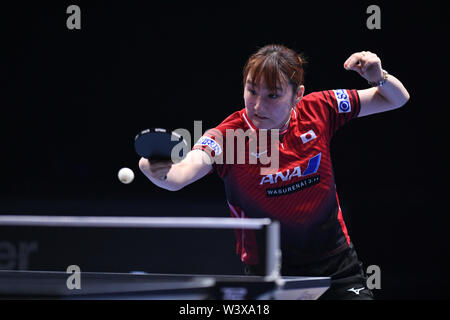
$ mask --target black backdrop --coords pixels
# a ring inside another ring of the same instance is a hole
[[[250,54],[267,43],[280,43],[304,53],[309,62],[306,68],[306,93],[327,89],[368,87],[356,73],[343,70],[343,63],[354,51],[369,50],[380,55],[384,68],[401,80],[410,93],[411,100],[401,109],[352,121],[335,135],[332,148],[337,188],[349,233],[365,265],[379,265],[382,273],[382,289],[375,292],[378,298],[448,298],[450,257],[447,233],[448,214],[445,153],[449,144],[445,136],[448,83],[445,66],[447,62],[448,12],[443,2],[397,2],[393,4],[356,1],[325,3],[316,1],[285,3],[200,6],[130,1],[63,2],[57,3],[39,2],[4,5],[1,18],[1,155],[0,212],[12,214],[186,216],[228,216],[222,183],[213,174],[174,194],[153,186],[139,171],[133,147],[134,134],[147,127],[185,128],[193,132],[194,120],[202,121],[203,130],[215,126],[231,113],[243,107],[241,78],[243,65]],[[84,270],[107,271],[163,271],[164,265],[170,265],[169,272],[240,273],[240,265],[233,253],[233,234],[179,232],[166,235],[122,230],[119,234],[102,230],[57,232],[53,230],[3,229],[0,235],[0,265],[13,268],[58,269],[73,263],[81,265]],[[19,255],[21,244],[35,240],[39,246],[25,261],[6,264],[7,248],[13,246]],[[72,3],[81,7],[81,30],[68,30],[66,9]],[[366,9],[372,3],[381,7],[381,30],[368,30]],[[116,177],[120,167],[130,167],[137,176],[131,185],[122,185]],[[178,246],[190,241],[189,250]],[[73,247],[86,248],[76,254]],[[63,254],[62,247],[73,248]]]

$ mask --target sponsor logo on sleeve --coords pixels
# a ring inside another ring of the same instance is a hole
[[[214,151],[214,155],[217,156],[221,154],[222,152],[222,150],[219,144],[214,140],[208,137],[201,137],[195,145],[196,146],[207,146]]]
[[[347,90],[341,89],[337,89],[339,90],[333,90],[334,93],[336,97],[338,108],[338,112],[341,113],[346,113],[351,112],[351,106],[349,96]]]

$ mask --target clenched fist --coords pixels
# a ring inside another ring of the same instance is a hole
[[[365,79],[370,82],[378,82],[382,81],[383,77],[381,62],[380,58],[375,54],[369,51],[363,51],[352,54],[345,62],[343,67],[347,70],[351,70],[355,71],[361,75]]]

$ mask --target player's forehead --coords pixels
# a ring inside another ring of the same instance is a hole
[[[257,76],[249,74],[248,75],[246,81],[246,85],[250,87],[254,87],[262,90],[277,91],[284,91],[288,85],[286,81],[281,77],[278,79],[268,79],[262,75],[261,76]]]

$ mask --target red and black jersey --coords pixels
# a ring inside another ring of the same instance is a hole
[[[238,218],[258,218],[267,217],[280,222],[281,236],[280,240],[284,263],[288,261],[312,261],[338,253],[349,245],[350,241],[339,204],[330,154],[330,141],[337,129],[359,115],[360,103],[357,91],[340,89],[315,92],[307,95],[291,110],[291,118],[288,129],[275,143],[278,150],[278,165],[270,171],[268,163],[261,160],[266,156],[266,160],[277,153],[273,152],[275,144],[270,143],[273,133],[265,129],[266,138],[259,138],[259,143],[251,145],[254,141],[253,137],[260,137],[263,130],[258,130],[247,116],[245,108],[232,114],[215,128],[206,132],[193,148],[204,150],[216,160],[213,167],[224,183],[231,216]],[[250,265],[258,264],[259,258],[258,240],[253,231],[236,230],[237,250],[243,262]],[[236,132],[244,133],[244,148],[233,140],[226,136],[231,133]],[[238,155],[243,155],[245,161],[237,161]],[[226,158],[230,153],[235,153],[230,157]]]

